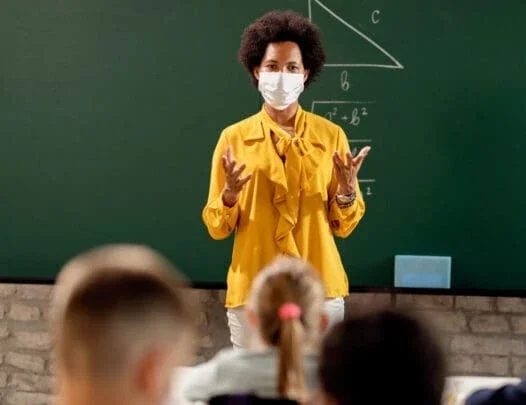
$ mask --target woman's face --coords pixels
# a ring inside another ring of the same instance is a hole
[[[281,42],[270,43],[267,48],[260,65],[254,69],[253,73],[256,79],[259,80],[259,72],[272,72],[295,73],[304,74],[304,81],[306,81],[308,77],[308,69],[305,69],[303,64],[301,52],[300,48],[295,42],[289,41]]]

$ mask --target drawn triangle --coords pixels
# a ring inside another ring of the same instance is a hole
[[[354,60],[350,61],[343,55],[339,58],[335,58],[335,56],[330,54],[330,49],[334,47],[329,46],[328,59],[325,67],[366,67],[371,68],[404,69],[403,65],[385,49],[371,38],[352,25],[331,9],[323,2],[319,0],[308,0],[308,13],[310,21],[316,23],[324,33],[329,30],[323,28],[330,25],[331,28],[327,35],[324,35],[325,40],[330,37],[333,32],[340,32],[347,37],[337,42],[344,42],[347,48],[353,49],[352,54],[363,54],[363,56],[353,57]],[[348,39],[347,33],[354,33],[353,38]],[[356,46],[349,44],[356,41]],[[365,59],[358,59],[361,57]]]

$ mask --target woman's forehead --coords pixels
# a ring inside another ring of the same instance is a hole
[[[301,51],[299,47],[295,42],[289,41],[283,42],[273,42],[268,44],[263,60],[290,61],[302,62],[302,58]]]

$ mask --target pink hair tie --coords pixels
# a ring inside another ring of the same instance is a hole
[[[278,311],[278,314],[281,320],[297,319],[300,318],[301,314],[301,309],[297,304],[288,302],[290,303],[285,303],[281,305]]]

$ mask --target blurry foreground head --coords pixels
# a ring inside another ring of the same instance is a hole
[[[147,247],[131,245],[111,245],[91,250],[71,260],[60,272],[52,304],[52,328],[55,340],[55,359],[57,363],[59,404],[116,403],[161,405],[168,394],[173,367],[185,364],[192,353],[194,306],[174,268],[165,258]]]
[[[402,312],[389,309],[351,318],[335,326],[328,335],[323,345],[319,371],[325,405],[384,405],[388,403],[410,405],[440,405],[445,379],[445,360],[440,346],[432,332],[420,320]]]

